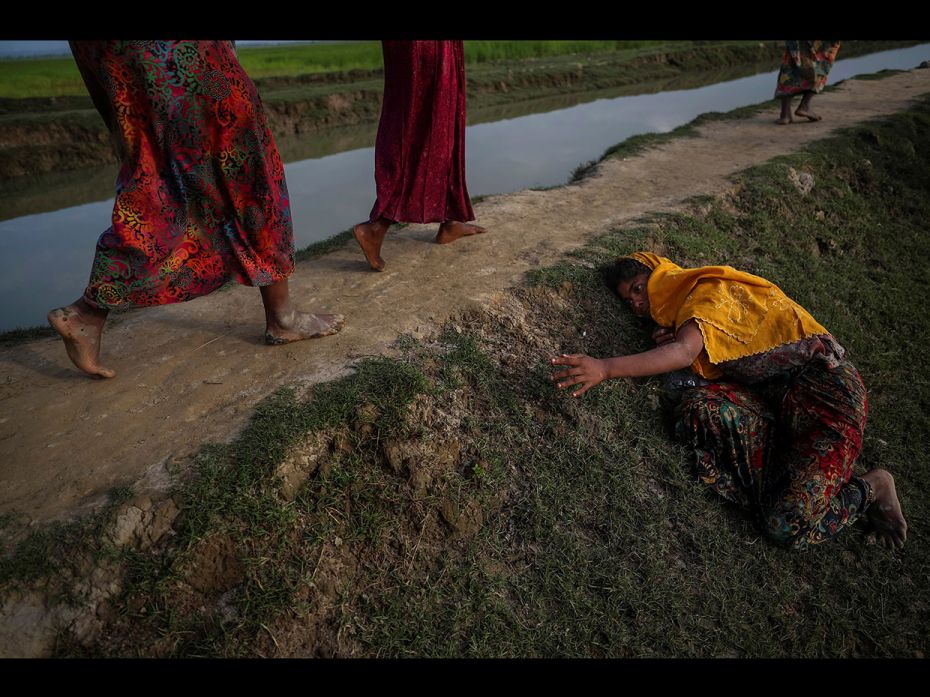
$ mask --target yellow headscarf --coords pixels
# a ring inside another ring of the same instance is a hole
[[[696,372],[707,379],[717,379],[723,374],[716,364],[756,354],[808,337],[829,334],[808,312],[789,298],[774,284],[760,277],[725,266],[713,266],[685,269],[664,258],[648,252],[636,252],[629,257],[652,269],[647,286],[651,316],[661,326],[678,328],[688,320],[695,319],[703,335],[705,349],[691,366]]]

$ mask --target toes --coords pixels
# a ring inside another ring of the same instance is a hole
[[[340,314],[327,315],[303,314],[295,326],[285,331],[283,336],[276,334],[269,330],[265,332],[265,343],[269,345],[281,345],[303,340],[326,337],[335,334],[341,330],[345,324],[345,316]]]
[[[319,336],[327,336],[335,334],[343,328],[345,324],[345,316],[340,314],[331,315],[332,318],[327,329],[324,329]]]

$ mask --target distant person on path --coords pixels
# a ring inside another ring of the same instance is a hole
[[[99,239],[88,285],[82,297],[72,304],[49,312],[48,322],[63,337],[69,356],[76,366],[90,375],[108,378],[116,374],[99,363],[101,334],[110,309],[151,306],[185,301],[211,293],[230,281],[260,287],[266,318],[265,342],[279,344],[334,334],[344,323],[342,315],[316,315],[298,311],[291,302],[287,279],[294,269],[293,231],[284,169],[254,86],[238,62],[231,41],[73,41],[72,52],[92,98],[112,134],[121,162],[111,226]]]
[[[803,94],[795,115],[810,121],[819,121],[823,118],[812,111],[810,105],[813,95],[821,92],[825,86],[840,46],[840,41],[786,41],[786,48],[778,78],[775,97],[781,99],[781,114],[776,123],[780,125],[792,124],[791,102],[794,96]]]
[[[440,244],[452,243],[462,237],[485,232],[485,228],[469,223],[474,216],[466,185],[465,165],[466,86],[463,41],[384,41],[384,98],[375,149],[375,177],[377,197],[368,221],[354,226],[353,233],[372,269],[382,271],[385,265],[380,253],[385,235],[392,223],[440,223],[435,241]]]
[[[597,360],[582,354],[557,356],[551,363],[568,367],[551,377],[559,388],[573,387],[577,397],[607,378],[636,377],[668,373],[680,399],[675,411],[675,435],[690,449],[698,477],[716,493],[752,512],[767,538],[798,549],[827,540],[866,514],[875,534],[886,547],[903,547],[907,528],[891,474],[880,468],[853,477],[853,464],[860,452],[867,411],[866,390],[857,370],[845,356],[845,350],[815,319],[768,280],[725,266],[684,268],[646,251],[622,258],[606,270],[607,284],[641,317],[650,317],[658,324],[653,336],[658,348],[638,354]]]

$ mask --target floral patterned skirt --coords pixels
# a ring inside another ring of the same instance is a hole
[[[716,493],[755,513],[765,535],[778,542],[799,548],[825,541],[853,522],[865,511],[869,493],[868,484],[852,474],[853,464],[861,450],[863,431],[867,415],[867,393],[857,370],[847,359],[834,367],[815,361],[786,379],[751,387],[729,382],[716,382],[686,390],[674,411],[676,436],[691,448],[698,477]]]
[[[113,134],[121,162],[111,226],[100,236],[84,300],[96,307],[115,308],[157,305],[184,301],[212,292],[230,280],[249,285],[270,285],[287,277],[293,271],[293,237],[289,203],[282,162],[268,127],[257,91],[239,64],[230,41],[74,41],[71,48],[90,94]]]
[[[775,97],[790,96],[805,92],[820,93],[825,86],[840,46],[840,41],[793,41],[787,41],[778,78]]]

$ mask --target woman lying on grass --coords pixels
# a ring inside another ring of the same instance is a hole
[[[865,514],[872,525],[872,532],[886,547],[903,547],[907,529],[890,472],[874,468],[860,477],[852,475],[853,464],[860,452],[867,411],[866,390],[854,365],[845,358],[845,351],[813,317],[767,280],[723,265],[686,269],[646,251],[622,258],[606,270],[607,283],[640,317],[650,317],[659,325],[653,334],[658,347],[643,353],[599,359],[576,353],[552,359],[552,363],[568,367],[551,377],[559,388],[575,387],[575,398],[607,378],[651,376],[691,367],[697,375],[674,411],[676,436],[691,447],[700,479],[723,497],[753,511],[768,538],[798,548],[827,540]]]

